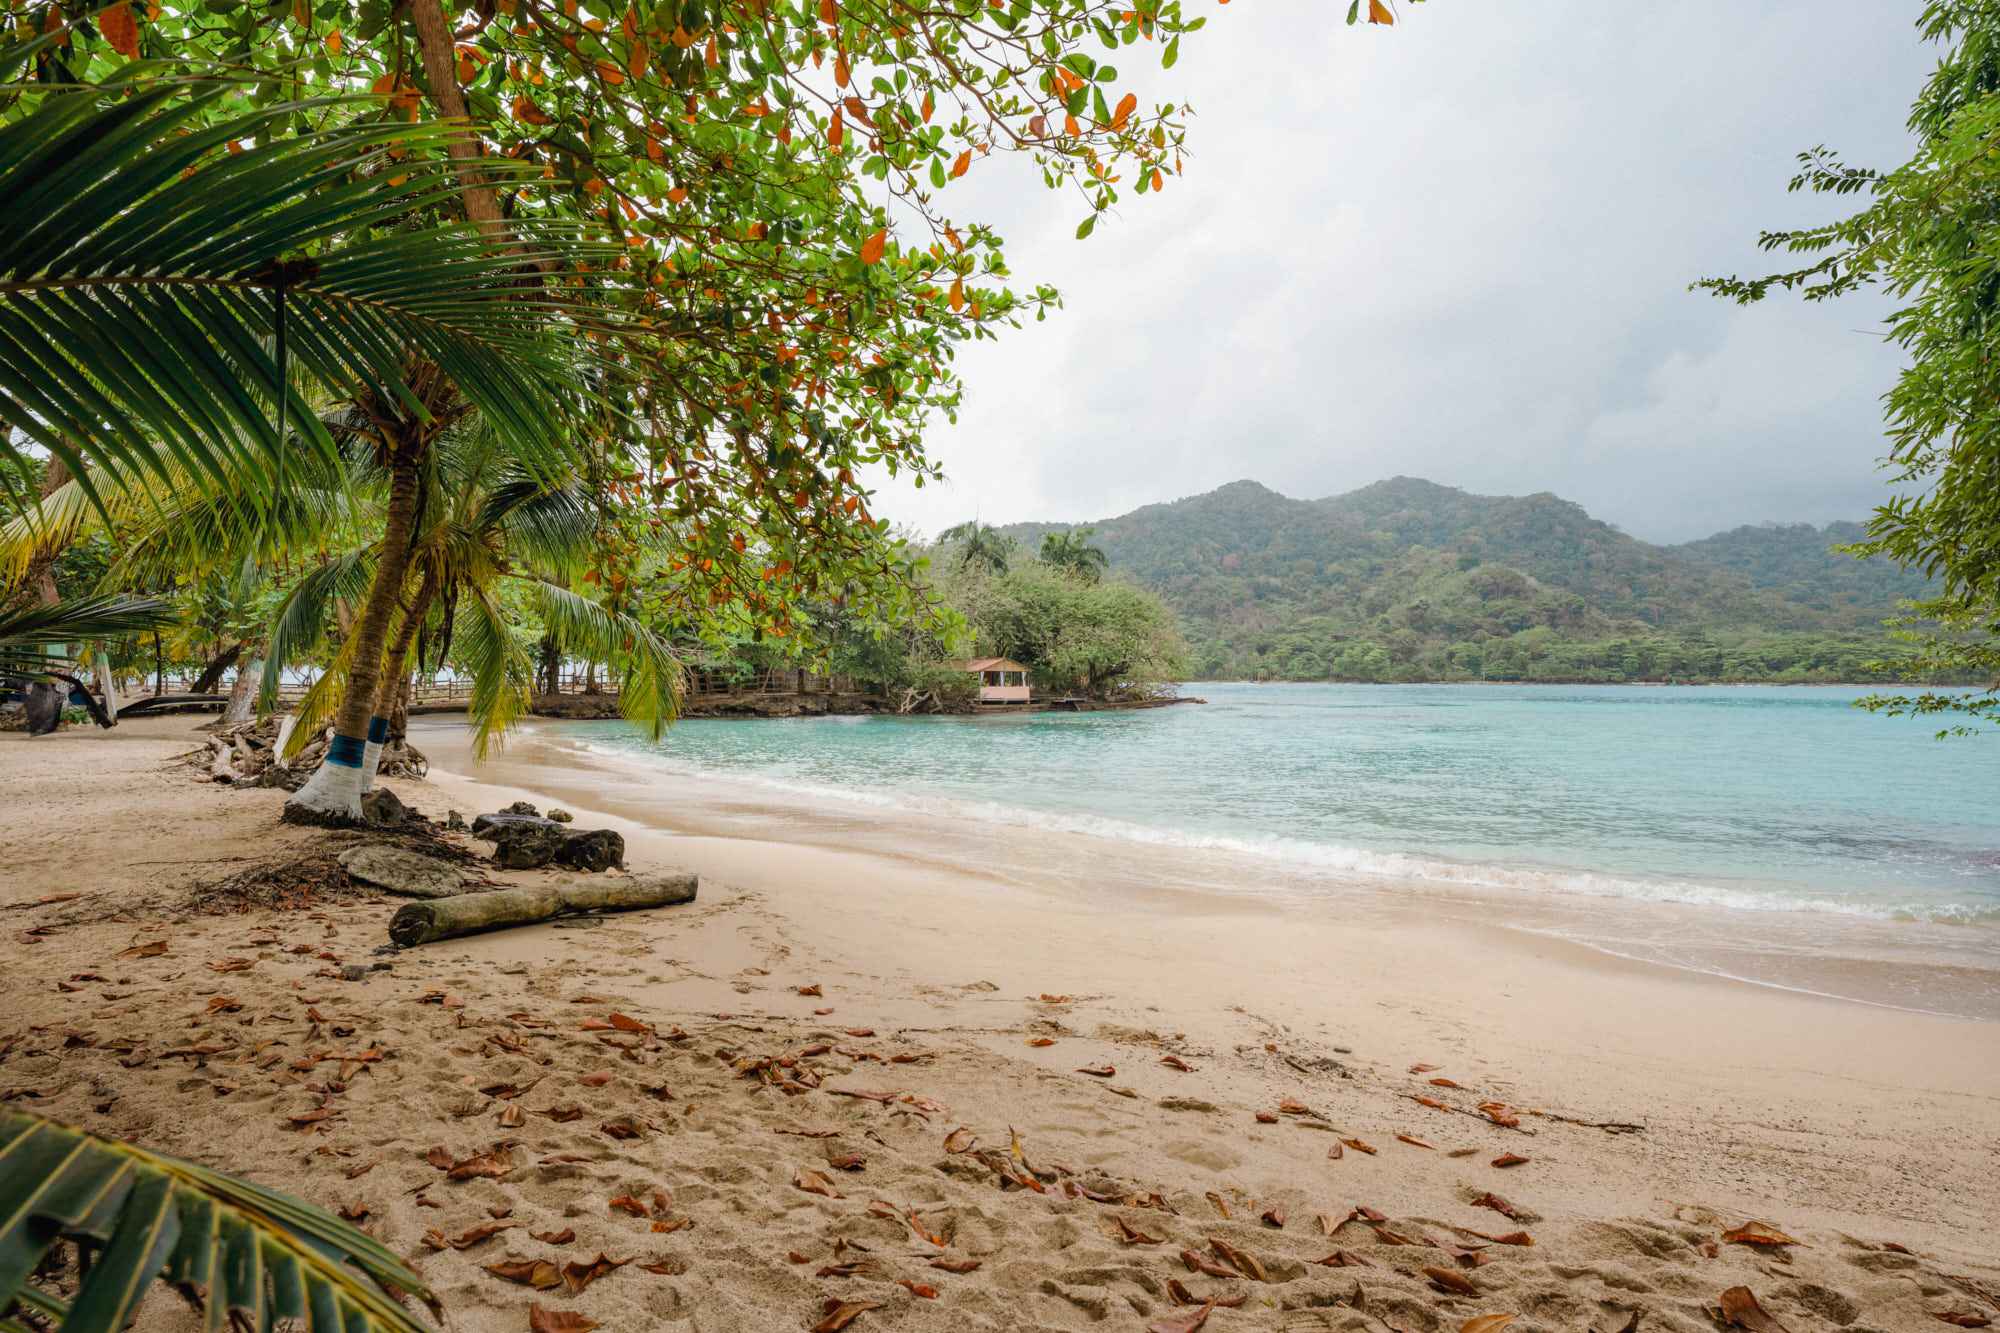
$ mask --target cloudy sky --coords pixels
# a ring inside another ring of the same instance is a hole
[[[1344,27],[1336,0],[1185,0],[1189,13],[1210,16],[1169,76],[1141,88],[1193,102],[1191,166],[1162,196],[1131,197],[1083,243],[1073,240],[1079,205],[1043,191],[1027,163],[982,162],[950,195],[961,214],[1000,221],[1019,282],[1054,281],[1067,310],[965,355],[969,407],[932,434],[950,484],[919,491],[887,483],[877,511],[930,532],[974,514],[988,521],[1097,519],[1250,476],[1289,495],[1317,498],[1402,473],[1496,495],[1551,490],[1648,540],[1684,540],[1748,521],[1862,518],[1881,495],[1879,401],[1899,362],[1875,331],[1883,306],[1856,299],[1811,308],[1786,299],[1743,310],[1685,289],[1701,275],[1756,269],[1756,231],[1828,218],[1829,204],[1784,193],[1796,151],[1823,142],[1859,162],[1887,164],[1905,155],[1904,113],[1934,57],[1913,35],[1918,0],[1685,0],[1675,5],[1569,0],[1405,0],[1395,30]]]

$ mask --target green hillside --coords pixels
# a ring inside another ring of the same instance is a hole
[[[1095,538],[1116,574],[1156,590],[1180,616],[1200,677],[1301,679],[1814,680],[1875,678],[1865,665],[1895,649],[1879,626],[1901,599],[1921,594],[1923,582],[1882,561],[1860,562],[1828,548],[1860,537],[1859,524],[1747,527],[1677,547],[1640,542],[1552,494],[1494,498],[1401,476],[1321,501],[1295,501],[1250,480],[1095,523]],[[1067,524],[1019,524],[1003,530],[1029,548]]]

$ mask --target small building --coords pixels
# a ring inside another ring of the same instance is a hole
[[[958,664],[960,669],[979,676],[978,699],[979,703],[1027,703],[1031,701],[1031,692],[1027,677],[1027,667],[1010,659],[995,657],[976,659]]]

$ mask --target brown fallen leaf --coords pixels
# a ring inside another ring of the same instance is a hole
[[[611,1198],[608,1205],[611,1209],[621,1210],[635,1217],[644,1217],[648,1215],[647,1205],[635,1197],[628,1195],[622,1195]]]
[[[207,965],[210,970],[220,973],[231,973],[247,970],[255,965],[256,959],[236,957],[225,957],[209,961]]]
[[[845,1029],[846,1035],[856,1038],[868,1038],[876,1035],[876,1030],[868,1026]]]
[[[1257,1111],[1254,1118],[1258,1124],[1273,1124],[1278,1123],[1279,1117],[1275,1112],[1265,1111]]]
[[[1114,1238],[1127,1245],[1144,1244],[1158,1244],[1164,1238],[1151,1235],[1135,1227],[1125,1217],[1115,1214],[1110,1217],[1111,1224],[1110,1231]]]
[[[1327,1156],[1329,1160],[1340,1160],[1344,1154],[1344,1148],[1342,1144],[1339,1140],[1335,1140],[1328,1152]]]
[[[470,1248],[505,1230],[513,1229],[517,1224],[509,1220],[475,1225],[456,1238],[446,1238],[442,1232],[434,1229],[427,1233],[425,1239],[435,1250],[449,1248],[459,1250]]]
[[[557,1123],[568,1123],[580,1118],[585,1114],[584,1108],[578,1104],[571,1103],[553,1106],[539,1113]]]
[[[1052,1046],[1056,1044],[1055,1039],[1047,1037],[1035,1037],[1027,1040],[1026,1044],[1031,1047],[1040,1048],[1044,1048]]]
[[[866,1158],[857,1152],[832,1156],[827,1159],[828,1165],[838,1170],[859,1172],[864,1169],[866,1164]]]
[[[1492,1235],[1467,1228],[1454,1228],[1464,1234],[1492,1243],[1526,1247],[1535,1245],[1533,1239],[1527,1232],[1519,1231],[1497,1235]]]
[[[1518,1128],[1520,1123],[1519,1116],[1506,1104],[1495,1101],[1487,1101],[1479,1104],[1478,1110],[1494,1123],[1506,1128]]]
[[[1195,1333],[1203,1327],[1217,1305],[1212,1299],[1184,1314],[1162,1317],[1147,1323],[1146,1328],[1147,1333]]]
[[[908,1290],[915,1296],[921,1299],[937,1299],[939,1294],[938,1289],[927,1284],[918,1283],[908,1278],[896,1279],[898,1285],[902,1286]]]
[[[1748,1330],[1752,1333],[1789,1333],[1785,1326],[1765,1311],[1748,1287],[1737,1286],[1725,1290],[1720,1297],[1721,1313],[1726,1324]]]
[[[1425,1063],[1418,1063],[1409,1067],[1409,1073],[1414,1074],[1420,1074],[1434,1071],[1442,1067],[1433,1064]]]
[[[1208,1276],[1232,1280],[1240,1276],[1238,1272],[1192,1249],[1182,1249],[1179,1256],[1189,1271],[1199,1272]]]
[[[573,1261],[563,1265],[561,1272],[563,1283],[572,1295],[579,1294],[597,1279],[625,1265],[631,1260],[612,1260],[601,1252],[590,1262]]]
[[[1508,1152],[1497,1157],[1491,1161],[1490,1165],[1497,1168],[1510,1168],[1525,1164],[1531,1160],[1527,1157]],[[1510,1315],[1510,1319],[1514,1317]]]
[[[369,1215],[370,1209],[367,1204],[357,1201],[350,1204],[343,1204],[338,1209],[338,1215],[345,1220],[357,1222],[365,1220]]]
[[[947,1135],[943,1143],[944,1151],[949,1154],[960,1154],[970,1150],[977,1144],[977,1136],[969,1127],[961,1126],[956,1128]]]
[[[835,1199],[844,1197],[834,1186],[830,1178],[819,1172],[801,1168],[796,1174],[793,1183],[795,1187],[805,1192]]]
[[[1781,1247],[1800,1243],[1766,1222],[1751,1220],[1736,1228],[1722,1233],[1721,1238],[1722,1242],[1768,1247]]]
[[[1946,1311],[1940,1312],[1932,1311],[1933,1317],[1943,1322],[1965,1328],[1987,1328],[1991,1321],[1985,1315],[1973,1312],[1957,1311]]]
[[[1461,1325],[1458,1333],[1497,1333],[1517,1318],[1515,1313],[1496,1313],[1476,1316]]]
[[[1114,1065],[1107,1063],[1100,1066],[1088,1067],[1077,1067],[1076,1072],[1096,1077],[1107,1078],[1112,1077],[1117,1073]]]
[[[1520,1220],[1520,1214],[1516,1207],[1501,1196],[1489,1192],[1482,1194],[1470,1201],[1472,1205],[1491,1209],[1513,1220]]]
[[[598,1322],[576,1311],[551,1310],[532,1302],[529,1309],[529,1333],[589,1333],[600,1326]]]
[[[1361,1140],[1353,1138],[1347,1138],[1339,1141],[1346,1147],[1368,1155],[1377,1155],[1377,1149]]]
[[[1438,1267],[1426,1266],[1421,1271],[1441,1290],[1467,1296],[1479,1295],[1479,1289],[1471,1280],[1456,1270]]]
[[[560,1231],[534,1232],[529,1233],[534,1239],[543,1243],[558,1246],[567,1245],[574,1242],[575,1236],[573,1228],[566,1227]]]
[[[119,952],[116,956],[120,958],[147,958],[165,955],[168,949],[168,942],[164,940],[155,940],[132,946]]]
[[[456,1181],[478,1178],[503,1178],[513,1169],[512,1150],[498,1146],[495,1150],[453,1162],[446,1169],[447,1179]]]
[[[1437,1077],[1429,1080],[1430,1085],[1442,1088],[1458,1090],[1463,1086],[1446,1077]]]
[[[1217,1257],[1230,1265],[1244,1276],[1260,1282],[1271,1281],[1263,1264],[1255,1256],[1243,1251],[1216,1237],[1208,1237],[1209,1245]]]
[[[648,1127],[645,1122],[631,1115],[624,1115],[602,1122],[599,1127],[601,1132],[616,1140],[627,1140],[644,1137]]]
[[[1194,1067],[1175,1055],[1169,1054],[1163,1056],[1158,1063],[1162,1065],[1181,1072],[1192,1072]]]
[[[503,1108],[497,1118],[497,1124],[504,1128],[520,1128],[525,1122],[525,1115],[519,1104],[510,1101]]]
[[[822,1318],[812,1326],[812,1333],[837,1333],[846,1328],[861,1314],[871,1310],[882,1308],[880,1302],[861,1300],[841,1300],[837,1298],[828,1298],[823,1307]]]
[[[1408,1134],[1398,1133],[1395,1137],[1400,1141],[1413,1146],[1434,1151],[1435,1146],[1419,1138]]]
[[[1313,1263],[1321,1266],[1336,1267],[1371,1267],[1375,1266],[1368,1260],[1343,1249],[1337,1249],[1328,1256]]]
[[[802,985],[795,987],[796,993],[801,996],[808,996],[819,997],[823,995],[822,985],[815,983],[808,985]]]
[[[580,1085],[588,1087],[601,1087],[608,1083],[615,1075],[610,1071],[601,1071],[582,1076],[577,1080]]]
[[[1287,1215],[1286,1210],[1282,1204],[1269,1207],[1261,1215],[1261,1219],[1265,1224],[1274,1228],[1281,1229],[1285,1226]]]
[[[545,1260],[525,1260],[509,1260],[483,1266],[487,1272],[508,1281],[544,1290],[562,1285],[562,1275],[553,1263]]]
[[[956,1274],[965,1274],[975,1271],[981,1267],[982,1261],[977,1259],[946,1256],[938,1256],[929,1261],[928,1266]]]

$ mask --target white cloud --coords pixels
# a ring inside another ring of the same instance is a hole
[[[1659,8],[1570,0],[1411,7],[1395,32],[1345,28],[1326,4],[1189,1],[1211,18],[1170,75],[1140,88],[1194,103],[1193,160],[1161,198],[1133,200],[1079,244],[1075,200],[1043,193],[1025,163],[984,162],[957,190],[960,211],[1000,221],[1018,278],[1058,283],[1069,309],[964,355],[969,400],[958,424],[932,434],[951,483],[919,492],[888,484],[877,511],[931,530],[975,513],[990,521],[1098,518],[1249,475],[1292,495],[1327,495],[1400,472],[1487,492],[1557,491],[1641,536],[1677,539],[1760,518],[1861,517],[1881,494],[1878,396],[1895,373],[1895,354],[1858,333],[1879,307],[1737,309],[1684,290],[1703,273],[1756,267],[1755,231],[1829,215],[1826,206],[1782,192],[1795,150],[1825,141],[1869,162],[1900,154],[1904,111],[1930,61],[1901,7],[1870,0],[1782,0],[1751,9],[1715,0]]]

